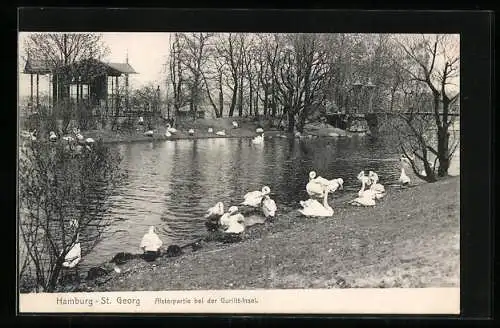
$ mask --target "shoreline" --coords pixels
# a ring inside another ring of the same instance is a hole
[[[296,209],[285,209],[278,213],[274,222],[256,225],[249,228],[243,241],[231,244],[203,240],[201,250],[187,252],[181,256],[171,257],[163,256],[151,263],[138,259],[133,259],[119,266],[122,273],[112,273],[101,278],[68,287],[79,292],[160,290],[286,288],[415,287],[459,286],[459,177],[449,177],[435,183],[415,185],[408,188],[398,188],[387,184],[388,194],[373,208],[365,208],[346,205],[345,201],[353,199],[354,192],[342,193],[329,201],[335,212],[332,218],[302,218]],[[424,207],[419,198],[425,198]],[[163,253],[169,246],[164,244]]]

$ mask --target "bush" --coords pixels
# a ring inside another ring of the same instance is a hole
[[[88,148],[60,142],[56,143],[36,142],[21,150],[19,168],[19,204],[20,208],[19,223],[20,243],[25,254],[20,272],[20,280],[27,283],[31,280],[35,280],[36,290],[51,292],[56,288],[61,274],[64,258],[78,238],[82,251],[82,257],[89,253],[99,241],[105,228],[112,223],[112,219],[106,216],[109,196],[113,195],[116,185],[123,181],[124,176],[119,167],[120,156],[99,141]],[[70,224],[76,220],[77,224],[76,229]]]

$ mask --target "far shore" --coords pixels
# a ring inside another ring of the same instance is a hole
[[[182,290],[205,289],[304,288],[341,288],[374,287],[386,288],[459,287],[459,177],[449,177],[435,183],[424,183],[407,187],[401,187],[387,183],[387,195],[372,208],[356,207],[346,203],[355,197],[354,191],[339,192],[330,202],[335,211],[332,218],[307,218],[300,216],[297,209],[281,208],[275,220],[250,227],[243,241],[233,244],[204,240],[200,250],[187,252],[179,257],[161,257],[151,264],[135,258],[120,266],[122,273],[112,273],[95,281],[84,282],[75,290],[85,292],[102,291]]]

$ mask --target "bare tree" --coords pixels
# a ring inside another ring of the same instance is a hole
[[[450,113],[452,106],[456,103],[459,96],[457,81],[459,77],[460,59],[458,48],[459,44],[458,37],[454,35],[422,35],[418,36],[411,36],[397,39],[404,60],[399,63],[409,77],[410,82],[423,85],[429,90],[432,99],[430,109],[435,131],[435,138],[424,137],[419,129],[415,129],[413,120],[407,121],[409,129],[419,136],[420,142],[425,144],[425,149],[437,158],[439,165],[437,172],[438,177],[446,176],[450,165],[451,159],[458,146],[458,140],[455,140],[454,144],[450,145],[450,127],[452,120]],[[432,181],[434,173],[423,151],[411,150],[410,159],[414,158],[422,161],[426,174],[426,181]],[[413,168],[417,166],[412,162]]]
[[[112,223],[112,219],[105,215],[108,204],[108,199],[114,192],[114,187],[124,178],[118,167],[119,157],[99,141],[88,149],[84,147],[79,151],[69,149],[69,145],[64,143],[52,144],[33,142],[21,151],[19,184],[20,218],[19,232],[31,266],[35,272],[34,276],[38,290],[53,292],[58,285],[66,255],[78,241],[81,245],[82,256],[88,254],[100,240],[106,228]]]

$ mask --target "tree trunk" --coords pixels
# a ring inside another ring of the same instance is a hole
[[[295,117],[294,112],[290,106],[288,109],[288,131],[289,133],[293,133],[294,132],[295,124]]]
[[[448,151],[449,153],[449,134],[446,127],[438,127],[438,161],[439,159],[438,176],[443,177],[447,175],[450,164],[449,156]]]
[[[230,108],[229,110],[228,117],[233,117],[234,111],[236,105],[238,86],[239,85],[235,84],[233,91]]]
[[[59,257],[61,258],[58,258],[54,269],[50,277],[47,288],[47,292],[53,292],[55,289],[57,285],[59,277],[61,272],[62,266],[63,260],[64,262],[64,257]]]
[[[242,117],[243,115],[243,80],[241,77],[240,84],[238,104],[238,111],[239,117]]]
[[[264,91],[264,96],[263,113],[264,117],[267,117],[268,113],[268,91],[266,88]]]

